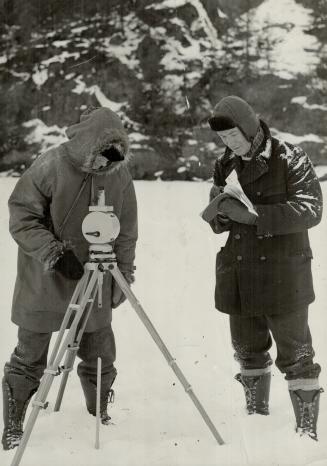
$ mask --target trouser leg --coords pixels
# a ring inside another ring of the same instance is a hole
[[[270,368],[272,361],[270,357],[269,352],[272,342],[265,316],[249,317],[245,318],[238,316],[230,316],[230,325],[232,344],[235,351],[234,357],[240,364],[241,372],[234,377],[243,385],[246,401],[246,406],[248,414],[256,413],[265,415],[269,415],[269,403],[270,383],[271,379]]]
[[[230,315],[230,328],[232,344],[235,351],[234,356],[239,363],[241,368],[241,372],[250,375],[263,373],[267,371],[272,362],[269,352],[272,342],[266,318],[265,316],[243,317],[236,315]]]
[[[4,365],[4,380],[8,383],[12,390],[14,399],[23,400],[27,398],[30,392],[38,388],[42,376],[47,364],[47,357],[49,345],[51,337],[51,333],[39,333],[30,331],[19,327],[18,332],[18,343],[11,356],[9,361]]]
[[[116,376],[117,372],[114,366],[114,362],[116,358],[116,351],[114,335],[111,326],[109,326],[90,333],[84,333],[81,340],[78,355],[82,360],[79,364],[77,370],[85,396],[87,409],[94,416],[96,412],[96,394],[97,372],[97,360],[99,356],[102,360],[101,383],[101,395],[100,408],[102,423],[107,424],[110,419],[107,413],[107,405],[113,398],[113,391],[111,388]]]
[[[294,390],[299,389],[310,390],[318,387],[318,377],[321,370],[320,365],[313,361],[315,353],[312,344],[312,339],[308,323],[308,308],[306,307],[297,311],[277,315],[267,316],[268,324],[277,346],[277,352],[276,365],[282,373],[284,373],[290,389]]]
[[[116,350],[114,334],[111,326],[108,326],[91,333],[84,333],[82,337],[77,355],[82,360],[78,365],[77,371],[80,378],[90,380],[96,384],[97,372],[97,359],[99,356],[102,360],[102,380],[111,385],[116,377],[117,372],[114,364],[116,357]]]
[[[26,412],[30,399],[37,389],[39,385],[42,375],[47,363],[47,355],[51,334],[42,334],[33,332],[19,328],[18,333],[18,343],[14,351],[11,356],[10,361],[5,364],[4,371],[4,376],[2,381],[3,401],[3,414],[4,428],[2,436],[2,443],[4,450],[9,450],[18,446],[23,435],[23,425]]]
[[[312,340],[308,322],[308,308],[306,307],[295,312],[279,316],[272,316],[268,317],[269,325],[273,334],[277,347],[277,355],[276,364],[280,371],[285,374],[285,378],[288,382],[288,386],[296,421],[296,431],[306,434],[317,441],[317,425],[319,410],[320,393],[323,391],[320,387],[318,378],[321,370],[320,365],[312,360],[315,354],[312,344]]]

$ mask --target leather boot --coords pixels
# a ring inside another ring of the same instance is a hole
[[[106,425],[110,424],[111,417],[108,415],[107,408],[108,404],[114,402],[114,391],[111,387],[113,383],[113,379],[110,384],[106,384],[104,380],[101,385],[100,406],[100,416],[102,424]],[[88,411],[91,415],[96,416],[96,383],[87,379],[81,377],[81,382],[86,402],[86,406]]]
[[[3,411],[4,429],[2,437],[2,441],[3,449],[6,450],[12,449],[18,446],[23,435],[23,425],[27,408],[31,398],[37,390],[31,391],[26,400],[18,400],[13,398],[12,390],[7,381],[3,378],[2,382],[3,400]]]
[[[317,423],[319,411],[319,406],[320,394],[324,390],[320,388],[321,389],[307,390],[289,390],[289,392],[291,399],[296,419],[296,432],[298,432],[302,435],[305,434],[315,440],[318,440],[317,435]]]
[[[246,400],[246,407],[248,414],[252,414],[256,413],[264,415],[269,415],[269,399],[271,376],[270,372],[268,372],[260,375],[250,376],[238,374],[234,378],[242,384],[244,389]]]

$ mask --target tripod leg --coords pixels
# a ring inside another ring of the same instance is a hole
[[[67,310],[68,313],[70,307],[74,306],[76,313],[70,328],[62,344],[58,343],[57,354],[53,353],[51,357],[52,362],[53,363],[46,368],[34,400],[32,404],[33,408],[26,425],[23,436],[14,456],[11,466],[18,466],[22,457],[38,415],[41,408],[46,408],[47,404],[45,401],[52,384],[54,378],[58,373],[58,368],[68,347],[69,344],[72,340],[72,335],[76,335],[77,328],[86,307],[89,303],[89,299],[97,282],[97,273],[93,272],[89,281],[85,292],[79,304],[74,304],[72,300]],[[84,286],[84,280],[81,285],[79,282],[76,289],[80,291],[80,287]],[[79,294],[79,293],[74,294],[77,299]]]
[[[67,349],[67,353],[65,359],[63,369],[61,367],[62,377],[59,389],[54,407],[54,412],[58,412],[60,409],[65,389],[68,381],[69,373],[73,368],[74,363],[79,346],[74,344],[75,345],[70,345]]]
[[[190,397],[205,422],[218,443],[221,445],[225,443],[224,442],[213,423],[195,394],[191,386],[186,379],[158,333],[139,302],[136,298],[118,267],[116,263],[113,263],[109,268],[110,271],[128,300],[147,329],[156,344],[164,356],[168,363],[183,386],[186,392]]]
[[[99,356],[97,359],[97,380],[96,401],[96,427],[95,444],[95,448],[98,449],[100,448],[100,438],[99,440],[100,434],[100,410],[101,388],[101,378],[102,364],[102,360]]]
[[[74,311],[76,311],[76,303],[78,303],[81,295],[85,292],[85,290],[89,277],[90,271],[86,270],[83,276],[78,283],[75,289],[69,304],[63,320],[54,346],[51,355],[49,359],[48,366],[52,365],[57,354],[65,332],[67,329],[68,324]]]
[[[59,411],[61,406],[62,400],[70,372],[72,371],[79,347],[80,342],[90,313],[92,308],[93,303],[97,292],[98,287],[96,286],[92,291],[93,295],[88,301],[87,305],[89,306],[87,311],[84,312],[84,318],[79,330],[76,332],[68,346],[63,368],[61,371],[63,374],[54,408],[55,413]],[[103,273],[99,272],[93,272],[98,274],[98,276]],[[85,285],[84,290],[82,289],[83,294],[85,291]]]

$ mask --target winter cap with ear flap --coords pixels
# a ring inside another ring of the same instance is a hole
[[[248,140],[252,140],[255,136],[260,125],[260,122],[251,106],[244,100],[237,96],[227,96],[218,102],[214,108],[213,114],[208,121],[212,130],[217,131],[223,131],[235,127],[237,127],[241,130]]]

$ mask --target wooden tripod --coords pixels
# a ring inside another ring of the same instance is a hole
[[[114,253],[110,253],[105,261],[97,262],[86,262],[83,276],[78,283],[69,304],[50,357],[48,365],[44,372],[39,388],[32,403],[32,409],[25,428],[23,436],[10,466],[18,466],[20,462],[40,410],[47,407],[46,399],[55,376],[63,374],[54,410],[59,410],[69,374],[73,367],[79,345],[95,300],[96,294],[101,299],[101,288],[103,280],[103,274],[109,271],[116,281],[148,331],[192,401],[218,443],[222,446],[224,442],[202,405],[171,354],[134,294],[118,267]],[[70,327],[64,339],[64,335],[71,321]],[[60,365],[65,356],[64,365]]]

